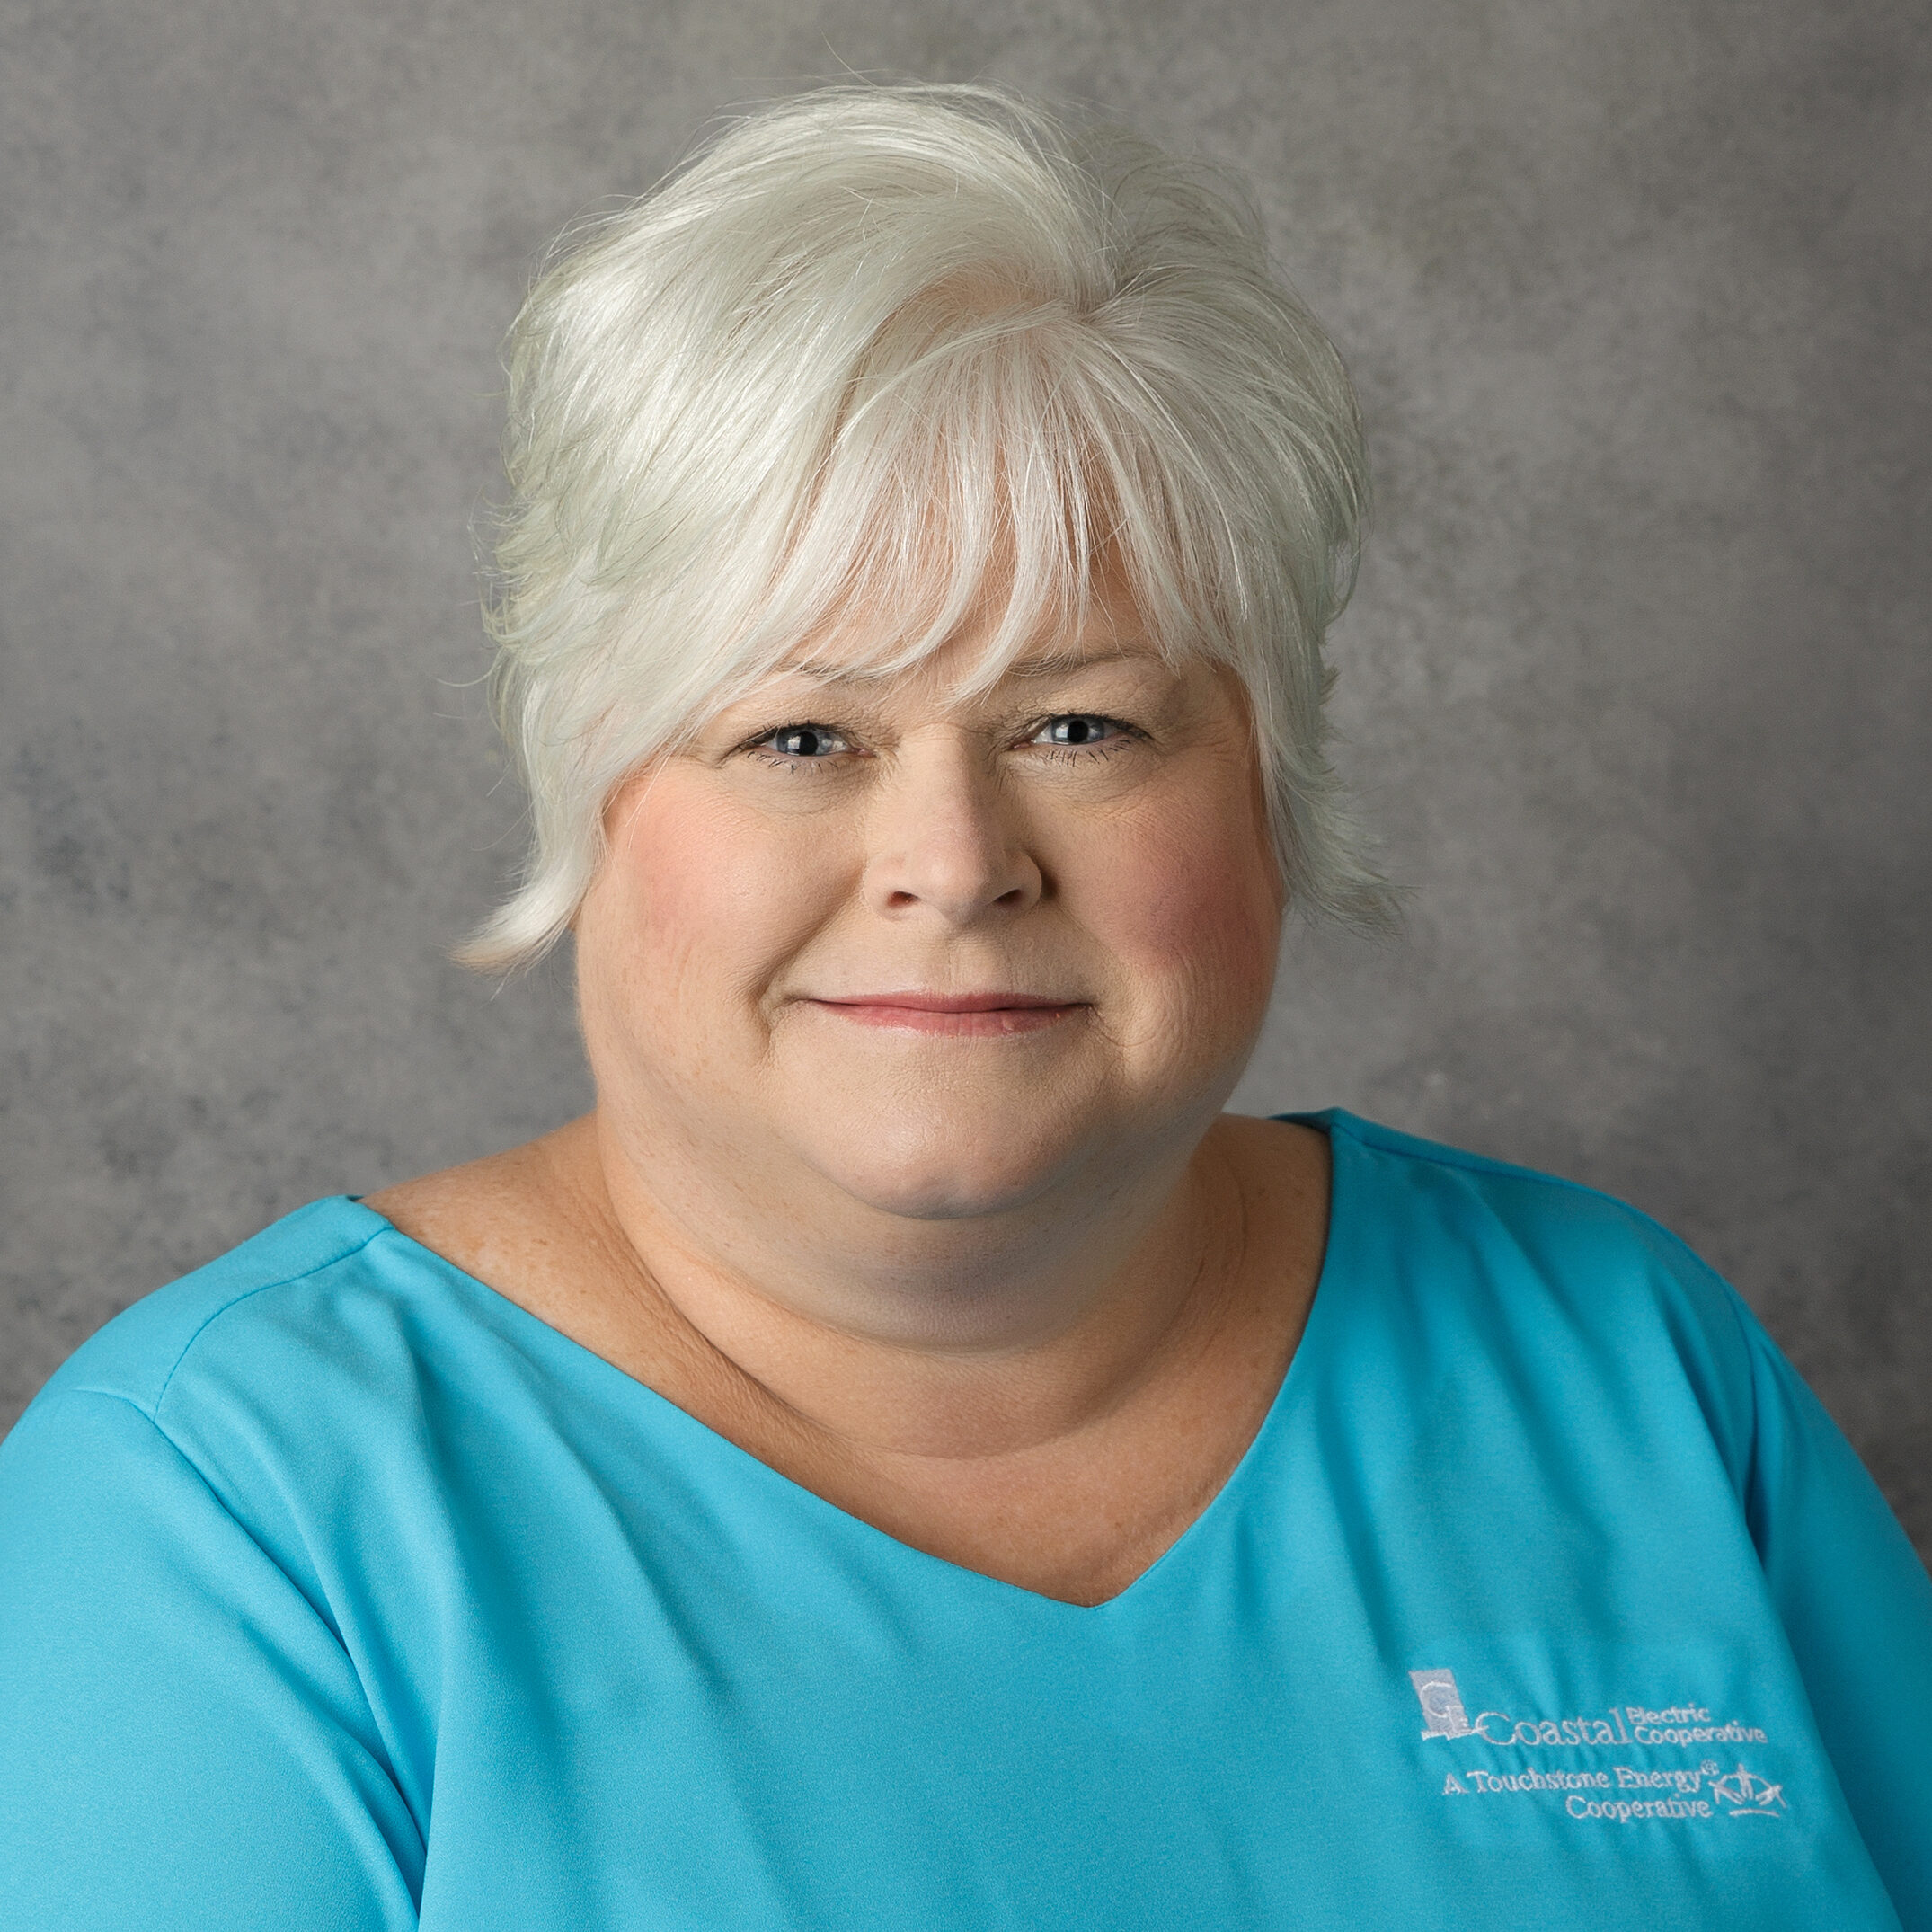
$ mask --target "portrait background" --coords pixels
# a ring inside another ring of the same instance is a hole
[[[483,720],[472,521],[494,488],[502,337],[538,253],[564,221],[654,180],[712,111],[844,72],[1001,79],[1081,99],[1250,177],[1288,270],[1341,344],[1361,392],[1379,501],[1358,598],[1334,635],[1344,758],[1412,899],[1406,936],[1383,947],[1297,931],[1265,1041],[1236,1104],[1259,1112],[1330,1104],[1609,1188],[1673,1226],[1739,1285],[1847,1429],[1922,1548],[1932,1552],[1932,812],[1928,457],[1932,443],[1932,16],[1911,4],[1679,0],[944,0],[893,7],[832,0],[61,0],[0,13],[0,1428],[72,1347],[122,1305],[318,1193],[372,1188],[527,1138],[587,1104],[563,961],[498,991],[442,957],[490,903],[519,846],[519,807]]]

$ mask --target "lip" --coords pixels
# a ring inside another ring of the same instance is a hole
[[[999,1038],[1039,1032],[1060,1024],[1084,1009],[1087,1003],[1006,990],[943,994],[917,989],[894,990],[811,999],[809,1003],[837,1017],[862,1025],[941,1037]]]

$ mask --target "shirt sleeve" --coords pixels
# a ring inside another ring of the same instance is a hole
[[[43,1395],[0,1449],[0,1928],[133,1932],[398,1932],[416,1926],[423,1855],[421,1834],[386,1769],[373,1716],[350,1659],[326,1617],[235,1519],[195,1468],[142,1409],[117,1395],[79,1390]]]
[[[1752,1358],[1756,1428],[1744,1503],[1751,1532],[1839,1783],[1907,1932],[1932,1932],[1932,1782],[1926,1756],[1932,1746],[1932,1582],[1873,1481],[1821,1405],[1752,1317],[1743,1315]]]

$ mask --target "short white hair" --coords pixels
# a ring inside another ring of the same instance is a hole
[[[1247,690],[1263,784],[1289,901],[1361,927],[1384,924],[1388,903],[1325,753],[1324,634],[1351,590],[1368,489],[1358,410],[1342,360],[1313,316],[1271,269],[1258,219],[1221,180],[1118,130],[1078,129],[1009,91],[982,86],[849,84],[819,90],[737,119],[652,191],[563,235],[510,332],[508,478],[490,615],[496,714],[530,793],[532,846],[519,888],[456,956],[485,970],[534,962],[570,926],[603,855],[603,811],[614,789],[801,651],[837,638],[841,660],[889,673],[917,663],[975,623],[989,638],[973,681],[990,681],[1047,627],[1078,623],[1103,570],[1119,572],[1158,649],[1227,664]]]

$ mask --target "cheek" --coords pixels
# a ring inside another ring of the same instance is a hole
[[[757,1002],[769,981],[820,922],[831,892],[826,840],[775,836],[767,820],[748,824],[742,812],[671,770],[633,795],[621,794],[609,815],[610,850],[579,925],[580,972],[588,1003],[595,985],[613,1020],[634,1037],[642,1033],[675,1056],[721,1044],[721,1029],[755,1018]]]
[[[1124,970],[1150,1025],[1182,1025],[1201,1041],[1244,1038],[1259,1024],[1273,985],[1283,908],[1272,859],[1245,809],[1218,810],[1208,801],[1202,809],[1167,811],[1132,829],[1110,860],[1095,868],[1095,924]]]

